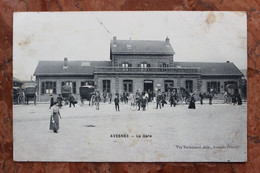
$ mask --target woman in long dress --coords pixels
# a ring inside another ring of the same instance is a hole
[[[57,102],[55,102],[54,105],[51,110],[50,125],[50,130],[53,130],[54,133],[58,133],[59,125],[59,118],[61,118],[60,112],[59,111],[59,107]]]
[[[195,101],[194,94],[192,94],[190,103],[188,108],[191,109],[195,109]]]

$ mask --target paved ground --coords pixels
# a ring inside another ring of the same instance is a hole
[[[14,105],[14,120],[13,124],[14,144],[14,159],[18,161],[185,161],[225,161],[229,160],[234,161],[243,161],[246,157],[246,118],[247,106],[245,102],[240,106],[236,105],[222,104],[217,104],[210,105],[206,104],[202,105],[196,104],[196,110],[187,109],[188,105],[178,105],[174,108],[167,105],[162,109],[155,109],[155,104],[151,103],[148,107],[147,111],[130,111],[130,104],[120,104],[120,112],[116,112],[114,108],[114,104],[102,103],[99,110],[95,110],[95,107],[86,105],[77,105],[71,108],[65,106],[60,110],[61,116],[59,133],[56,134],[49,130],[50,112],[47,104]],[[117,134],[125,134],[128,138],[117,137]]]

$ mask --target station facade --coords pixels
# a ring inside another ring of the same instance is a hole
[[[123,90],[134,94],[137,90],[142,91],[155,91],[160,90],[167,93],[171,88],[184,88],[190,92],[195,93],[204,93],[208,92],[212,89],[221,97],[226,85],[231,84],[241,85],[241,80],[243,76],[242,72],[230,61],[220,63],[210,62],[174,62],[174,55],[175,53],[168,38],[162,41],[128,40],[118,40],[114,36],[110,43],[110,61],[69,61],[67,57],[62,61],[39,61],[38,65],[35,71],[36,81],[38,88],[38,97],[39,101],[47,101],[50,94],[55,95],[61,94],[61,87],[64,85],[71,85],[72,89],[72,94],[79,100],[79,87],[85,85],[93,85],[102,92],[112,92],[114,95],[117,91],[122,94]]]

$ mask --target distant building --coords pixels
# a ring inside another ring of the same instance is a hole
[[[21,87],[23,84],[23,82],[17,78],[15,77],[13,77],[13,87]]]
[[[227,84],[235,84],[239,86],[243,75],[237,67],[229,61],[221,63],[210,62],[174,62],[174,51],[168,38],[164,41],[123,40],[117,40],[115,36],[110,44],[110,61],[69,61],[68,58],[64,58],[64,61],[40,61],[35,71],[36,83],[39,88],[38,93],[40,100],[48,100],[50,94],[56,95],[61,93],[61,87],[66,84],[72,86],[72,93],[79,98],[79,87],[88,84],[93,85],[102,92],[103,91],[112,92],[113,94],[117,91],[121,92],[125,91],[134,93],[138,90],[153,91],[159,90],[167,92],[173,88],[178,88],[183,87],[188,91],[193,93],[208,92],[212,89],[217,93],[223,93]]]

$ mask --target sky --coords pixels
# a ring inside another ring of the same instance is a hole
[[[228,61],[232,62],[240,69],[247,69],[247,32],[246,13],[242,12],[186,12],[158,11],[134,12],[130,12],[20,12],[14,13],[13,36],[13,73],[15,77],[21,80],[30,80],[40,60],[50,60],[63,61],[65,56],[69,60],[86,60],[109,61],[110,40],[115,36],[119,39],[126,40],[130,39],[135,40],[164,40],[168,37],[175,53],[174,57],[174,61],[204,62],[224,62]]]

